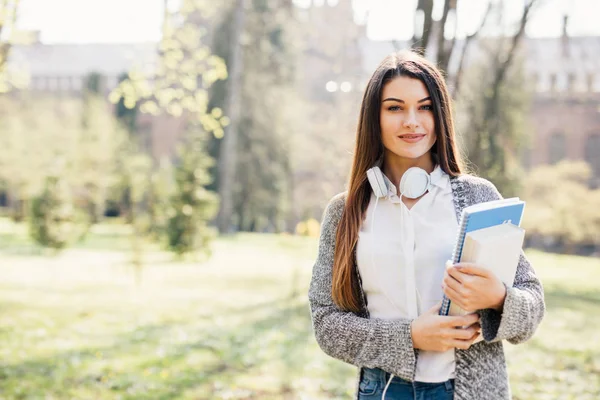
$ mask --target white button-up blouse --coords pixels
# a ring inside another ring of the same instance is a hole
[[[442,299],[443,293],[441,286],[444,274],[446,261],[451,259],[454,244],[458,227],[449,177],[438,165],[431,174],[431,189],[409,210],[400,199],[395,186],[388,178],[384,177],[388,187],[388,196],[379,200],[375,209],[376,196],[372,194],[365,218],[362,224],[357,245],[357,263],[371,318],[391,319],[400,318],[415,318],[432,307]],[[419,351],[415,380],[422,382],[442,382],[454,377],[455,362],[454,349],[446,352]]]

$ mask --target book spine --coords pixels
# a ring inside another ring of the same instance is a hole
[[[459,263],[466,233],[466,229],[468,221],[468,215],[463,213],[460,220],[458,233],[457,234],[457,238],[455,242],[455,246],[453,250],[452,257],[452,263],[454,264]],[[442,303],[439,314],[445,316],[449,315],[451,301],[444,293]]]

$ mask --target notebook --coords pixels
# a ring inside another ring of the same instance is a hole
[[[511,223],[506,223],[470,232],[466,234],[461,257],[461,262],[470,262],[478,264],[485,268],[490,270],[503,282],[510,287],[513,285],[522,247],[524,242],[525,230]],[[467,312],[451,302],[448,315],[466,315]]]
[[[467,207],[462,212],[459,224],[459,228],[452,257],[452,264],[467,260],[463,258],[463,248],[465,245],[467,235],[473,232],[504,224],[509,224],[519,227],[521,222],[525,206],[525,202],[516,197],[506,199],[498,200],[482,203]],[[471,240],[478,238],[482,240],[487,237],[488,243],[492,240],[490,238],[503,230],[489,230],[476,234],[471,234]],[[439,315],[450,315],[451,301],[444,295]],[[477,252],[487,259],[499,254],[496,250],[490,251],[478,246]],[[505,250],[506,254],[504,254],[512,260],[517,253],[516,259],[518,265],[518,259],[522,245],[522,240],[517,252],[514,250]],[[494,269],[498,268],[500,271],[508,265],[502,264],[502,268],[498,267],[494,263],[491,267],[494,272],[499,276],[499,272]],[[514,242],[508,240],[505,246],[509,246],[509,241],[514,246]],[[505,271],[506,276],[510,275],[510,271]],[[488,244],[487,248],[494,246]],[[479,263],[479,260],[471,261]],[[456,311],[456,307],[453,307],[453,311]],[[502,262],[509,262],[503,259]],[[511,230],[507,227],[507,231]],[[512,265],[508,268],[513,268]]]

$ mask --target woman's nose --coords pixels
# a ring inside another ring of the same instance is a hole
[[[417,115],[414,109],[411,108],[407,110],[406,117],[403,123],[404,127],[412,129],[416,127],[418,127],[419,123],[418,122]]]

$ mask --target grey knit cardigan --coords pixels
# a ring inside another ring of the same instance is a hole
[[[413,348],[409,319],[382,320],[369,317],[366,298],[361,286],[361,311],[357,313],[341,311],[332,301],[332,271],[337,227],[344,209],[346,194],[342,193],[334,197],[326,208],[322,222],[318,253],[308,293],[313,327],[318,344],[325,353],[335,358],[359,367],[358,376],[360,380],[362,367],[378,367],[403,379],[413,382],[419,351]],[[489,309],[480,311],[483,341],[473,345],[467,350],[456,349],[455,390],[454,398],[458,400],[481,400],[510,399],[511,395],[502,340],[515,344],[521,343],[532,337],[545,313],[543,288],[530,263],[522,252],[513,287],[508,288],[502,313]],[[450,178],[457,220],[465,207],[483,202],[500,199],[501,195],[491,182],[468,174]],[[361,283],[359,272],[355,266],[354,271]],[[359,398],[357,381],[355,398]]]

